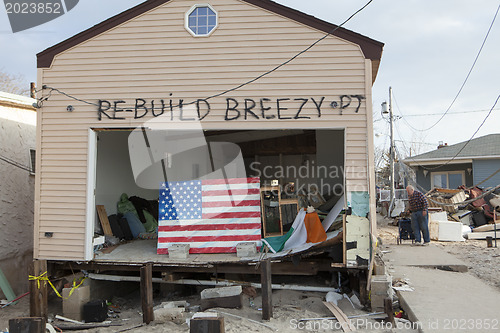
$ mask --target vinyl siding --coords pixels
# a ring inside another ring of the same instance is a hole
[[[473,160],[473,174],[474,184],[477,184],[483,181],[494,173],[500,169],[500,159],[482,159],[480,160]],[[500,172],[490,178],[480,185],[479,186],[483,188],[494,187],[500,184]]]
[[[209,2],[219,15],[219,26],[209,38],[194,38],[184,29],[184,15],[197,1],[175,0],[148,12],[56,56],[50,68],[39,70],[39,87],[43,84],[59,89],[78,98],[96,103],[99,99],[110,100],[125,100],[130,107],[138,97],[150,100],[170,99],[190,101],[206,97],[237,86],[264,73],[292,57],[323,36],[324,33],[238,0],[214,0]],[[345,95],[371,96],[371,63],[365,60],[359,46],[336,37],[328,37],[292,62],[253,83],[210,101],[212,112],[202,121],[204,129],[230,129],[346,128],[346,184],[348,190],[368,191],[367,158],[367,112],[371,112],[371,102],[363,101],[357,114],[352,106],[339,115],[339,110],[330,108],[325,103],[323,115],[318,119],[315,106],[309,101],[301,115],[312,119],[288,120],[239,119],[234,121],[224,121],[227,97],[239,99],[251,98],[257,101],[261,98],[320,98],[324,96],[330,101]],[[97,119],[97,107],[69,99],[54,91],[40,113],[39,150],[41,155],[37,193],[35,243],[35,257],[47,259],[83,260],[86,219],[86,184],[87,180],[88,128],[135,127],[152,118],[134,119],[124,112],[125,120]],[[54,238],[44,238],[44,231],[54,232]],[[65,110],[69,104],[76,109],[70,113]],[[292,100],[286,104],[292,109]],[[276,114],[275,104],[271,113]],[[286,115],[294,115],[290,109]]]

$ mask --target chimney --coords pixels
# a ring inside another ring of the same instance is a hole
[[[443,143],[443,141],[439,141],[437,149],[438,149],[448,146],[448,143]]]

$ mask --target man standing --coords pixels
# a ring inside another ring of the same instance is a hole
[[[409,206],[411,213],[411,223],[412,227],[415,237],[415,242],[420,245],[421,239],[421,232],[423,237],[424,243],[421,245],[428,245],[430,242],[430,237],[428,225],[428,203],[426,197],[420,192],[416,190],[410,185],[406,188],[408,194]]]

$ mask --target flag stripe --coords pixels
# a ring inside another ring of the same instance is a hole
[[[253,206],[259,206],[260,204],[260,200],[243,200],[245,201],[235,202],[228,202],[224,201],[214,202],[204,202],[202,203],[202,207],[232,207]]]
[[[257,223],[261,223],[261,218],[244,218],[222,219],[218,220],[214,219],[208,219],[202,220],[204,219],[174,220],[160,220],[160,226],[185,226],[190,225],[213,224],[230,224],[253,223],[253,224]]]
[[[205,185],[210,185],[231,184],[251,184],[260,183],[260,178],[258,177],[253,177],[251,178],[236,178],[218,179],[214,179],[202,180],[202,184]]]
[[[228,207],[221,206],[217,207],[208,207],[203,209],[203,215],[205,214],[220,213],[229,213],[250,212],[260,212],[260,206],[242,206]]]
[[[260,195],[256,194],[258,195],[236,195],[230,196],[226,195],[222,196],[203,196],[202,199],[203,202],[216,202],[223,201],[240,202],[248,200],[260,200]]]
[[[248,195],[259,194],[260,196],[260,191],[258,188],[242,189],[230,189],[224,188],[226,189],[218,190],[205,190],[201,193],[206,196],[222,196],[227,195],[231,196],[236,195]]]
[[[163,232],[175,232],[186,231],[219,230],[233,230],[254,229],[258,229],[260,233],[261,223],[252,223],[230,224],[224,223],[226,224],[206,224],[202,225],[198,224],[194,225],[181,225],[163,226],[159,226],[158,231],[160,235]]]
[[[230,218],[240,217],[238,218],[256,217],[260,217],[260,211],[255,211],[257,212],[236,212],[216,213],[206,213],[208,214],[203,213],[202,216],[203,219],[209,219],[215,218],[219,219]]]
[[[158,241],[163,243],[174,242],[176,243],[181,242],[209,242],[207,241],[214,242],[237,241],[253,241],[262,239],[259,233],[259,235],[240,235],[218,236],[203,236],[181,237],[158,237]]]
[[[206,230],[184,231],[175,231],[159,232],[157,236],[161,238],[178,237],[189,237],[198,236],[202,237],[204,236],[208,237],[229,236],[256,235],[260,235],[261,233],[260,229],[223,229],[219,230]]]

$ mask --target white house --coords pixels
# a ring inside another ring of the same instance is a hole
[[[0,92],[0,231],[0,266],[16,294],[27,291],[28,285],[28,266],[32,260],[33,246],[33,236],[35,168],[34,162],[36,142],[36,110],[33,106],[34,99],[18,95]]]

